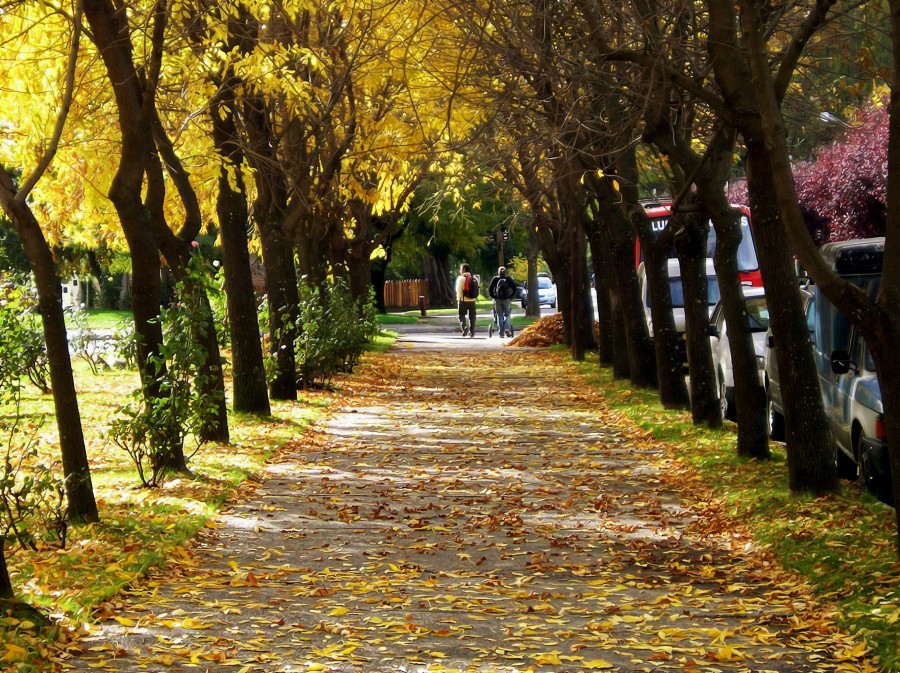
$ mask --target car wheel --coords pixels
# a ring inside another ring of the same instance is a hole
[[[724,419],[736,421],[736,414],[734,398],[734,389],[730,388],[725,385],[724,378],[720,372],[719,398],[722,417]]]
[[[770,438],[776,441],[784,441],[785,435],[785,424],[783,415],[776,409],[769,388],[766,389],[767,415],[768,430]]]

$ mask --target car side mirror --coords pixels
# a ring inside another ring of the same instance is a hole
[[[852,360],[851,360],[848,352],[844,350],[834,350],[831,355],[831,368],[833,373],[840,375],[845,374],[851,371],[858,371],[857,364]]]
[[[769,349],[773,349],[775,348],[775,344],[774,337],[770,334],[767,338],[766,342]]]
[[[711,337],[720,338],[720,332],[718,328],[715,324],[710,324],[708,328],[708,335]]]

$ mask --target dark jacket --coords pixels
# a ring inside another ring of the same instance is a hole
[[[488,293],[489,291],[489,296],[496,299],[496,288],[500,278],[504,278],[506,281],[510,291],[509,297],[506,299],[511,299],[514,297],[517,285],[509,275],[503,276],[498,275],[493,277],[490,283]]]

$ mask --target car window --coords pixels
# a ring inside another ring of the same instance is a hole
[[[866,347],[863,341],[863,353],[864,351],[863,363],[865,370],[869,372],[876,372],[876,368],[874,360],[872,357],[870,350]]]
[[[746,307],[752,332],[764,332],[768,329],[769,323],[769,314],[765,297],[753,297],[746,300]]]
[[[814,345],[816,341],[815,336],[816,312],[815,301],[811,298],[807,304],[806,313],[806,319],[807,329],[810,335],[810,340]]]
[[[541,276],[542,277],[538,277],[538,289],[546,289],[552,287],[552,282],[550,278],[545,277]]]
[[[681,278],[670,278],[669,282],[673,308],[684,308],[684,295]],[[711,306],[715,305],[720,299],[719,287],[715,276],[710,276],[707,278],[708,288],[708,304]]]
[[[740,224],[741,238],[737,252],[738,260],[738,271],[743,272],[757,271],[759,267],[749,218],[745,215],[742,215],[740,219]],[[709,235],[707,245],[707,257],[711,258],[714,256],[716,245],[716,233],[714,227],[710,221]]]

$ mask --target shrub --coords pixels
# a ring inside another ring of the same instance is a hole
[[[49,376],[49,362],[47,357],[42,325],[38,311],[36,293],[30,282],[8,283],[2,290],[2,299],[0,299],[0,387],[17,386],[24,376],[44,394],[50,393]]]
[[[189,437],[195,441],[194,454],[205,441],[200,430],[215,420],[218,400],[201,393],[206,382],[202,369],[206,356],[206,350],[199,345],[206,332],[208,315],[207,308],[188,291],[186,283],[179,283],[176,289],[181,300],[160,311],[163,339],[159,354],[151,357],[145,368],[145,385],[133,392],[131,401],[119,409],[119,416],[110,424],[109,435],[112,441],[129,455],[136,468],[142,485],[157,486],[167,463],[166,457],[184,449],[185,440]],[[136,335],[119,347],[128,357],[136,356],[138,343]],[[194,261],[189,282],[203,282],[203,267]],[[147,390],[158,390],[155,396],[148,395]]]
[[[371,294],[366,300],[353,301],[348,287],[341,278],[319,288],[302,283],[295,343],[298,380],[298,387],[328,386],[337,372],[349,372],[358,364],[360,356],[377,333],[376,311]]]

